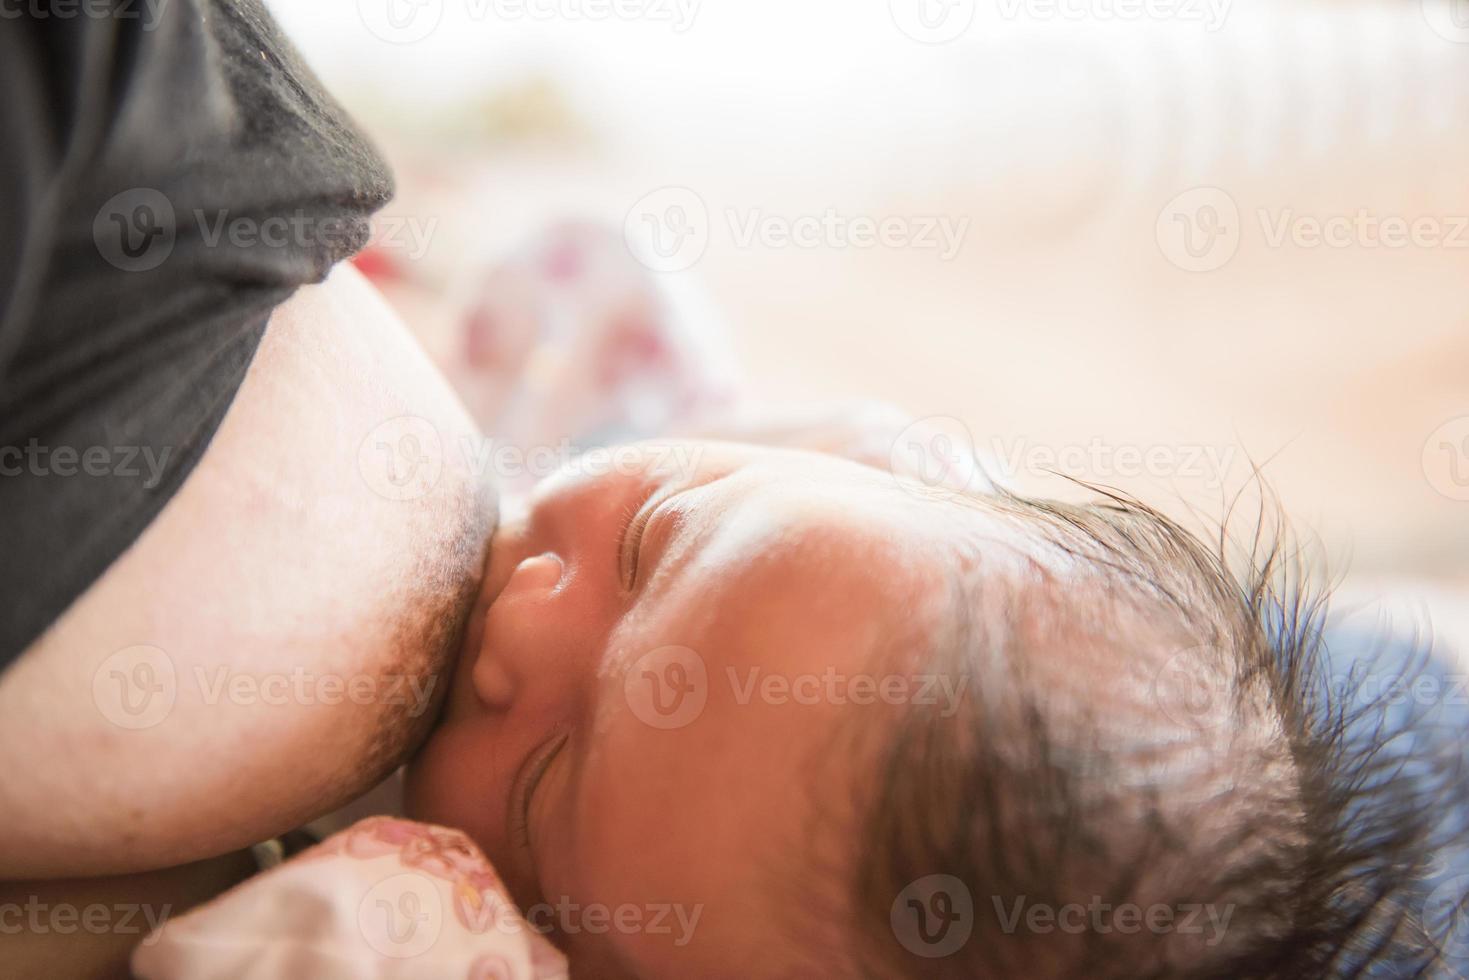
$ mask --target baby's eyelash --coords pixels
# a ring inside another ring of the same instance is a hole
[[[625,505],[619,524],[619,529],[616,539],[616,545],[615,560],[619,581],[625,589],[628,585],[625,567],[626,545],[628,534],[641,507],[641,503],[634,505]]]
[[[636,552],[634,552],[631,561],[628,560],[628,541],[629,535],[648,502],[658,491],[654,488],[634,505],[626,506],[617,540],[616,560],[619,577],[624,588],[631,588],[636,567]]]
[[[621,511],[617,539],[619,543],[619,551],[622,542],[624,541],[633,521],[641,507],[641,503],[624,505]]]
[[[529,847],[529,831],[528,808],[535,792],[546,772],[567,745],[569,734],[563,733],[554,737],[536,758],[529,760],[532,769],[523,786],[516,794],[513,802],[510,826],[511,839],[514,846],[524,849]]]
[[[528,824],[522,816],[516,814],[512,819],[511,829],[512,846],[523,851],[529,847]]]

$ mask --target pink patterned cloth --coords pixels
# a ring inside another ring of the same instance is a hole
[[[566,959],[523,920],[484,855],[460,832],[399,819],[375,816],[362,821],[291,860],[258,875],[202,907],[164,924],[133,954],[132,969],[141,980],[205,980],[224,977],[281,980],[377,980],[565,980]]]

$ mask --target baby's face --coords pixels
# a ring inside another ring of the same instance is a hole
[[[410,815],[464,829],[485,849],[536,926],[551,926],[583,976],[754,976],[786,973],[781,942],[794,920],[791,905],[854,857],[853,800],[872,787],[874,758],[853,750],[852,732],[879,731],[909,702],[926,697],[964,711],[962,691],[922,688],[929,634],[945,600],[957,524],[987,520],[981,510],[924,499],[878,470],[819,454],[693,443],[642,446],[642,464],[609,475],[561,474],[538,487],[525,514],[500,527],[443,720],[409,773]],[[806,905],[832,919],[842,895],[833,882],[830,893],[806,895]]]

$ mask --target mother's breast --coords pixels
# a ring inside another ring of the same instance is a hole
[[[360,274],[340,266],[324,285],[305,288],[277,310],[244,384],[198,468],[149,528],[0,680],[0,817],[7,829],[0,851],[0,878],[119,873],[177,864],[248,845],[319,816],[364,791],[402,761],[433,718],[482,570],[499,506],[490,475],[474,465],[477,430],[441,376]]]

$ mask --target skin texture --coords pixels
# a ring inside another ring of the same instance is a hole
[[[856,686],[806,688],[802,697],[749,693],[751,676],[911,678],[920,673],[952,574],[957,525],[996,542],[996,566],[1009,564],[1026,542],[983,509],[923,498],[876,469],[821,454],[710,443],[644,447],[643,473],[564,473],[537,488],[524,515],[508,520],[498,533],[443,722],[409,770],[410,815],[466,829],[485,848],[533,923],[552,925],[578,976],[703,977],[809,975],[797,949],[833,947],[809,940],[843,918],[838,880],[816,869],[853,858],[836,842],[853,840],[853,807],[874,777],[865,751],[845,750],[851,730],[879,730],[901,709],[885,702],[857,704]],[[638,927],[593,929],[590,915],[536,917],[536,905],[676,907],[668,934]],[[675,704],[669,684],[693,676],[689,651],[703,668],[701,712],[663,718],[649,707],[655,676],[665,708]],[[507,812],[522,765],[565,737],[533,791],[524,833]],[[634,585],[618,546],[628,520],[649,495],[670,492],[644,526]],[[677,924],[678,908],[701,916],[690,930]],[[790,914],[789,898],[811,913],[807,923]],[[671,644],[686,651],[661,660],[656,652]],[[679,455],[698,465],[668,466]]]
[[[329,811],[372,785],[398,763],[430,724],[443,686],[434,679],[457,648],[496,516],[495,498],[455,448],[476,432],[459,403],[399,323],[354,270],[340,266],[325,284],[303,290],[277,310],[235,403],[196,471],[143,536],[0,679],[0,879],[117,875],[177,865],[248,846]],[[139,645],[157,648],[171,667],[176,693],[172,709],[146,728],[117,724],[112,656]],[[413,494],[395,493],[374,466],[386,466],[400,430],[379,426],[401,416],[416,416],[442,439],[442,470]]]

